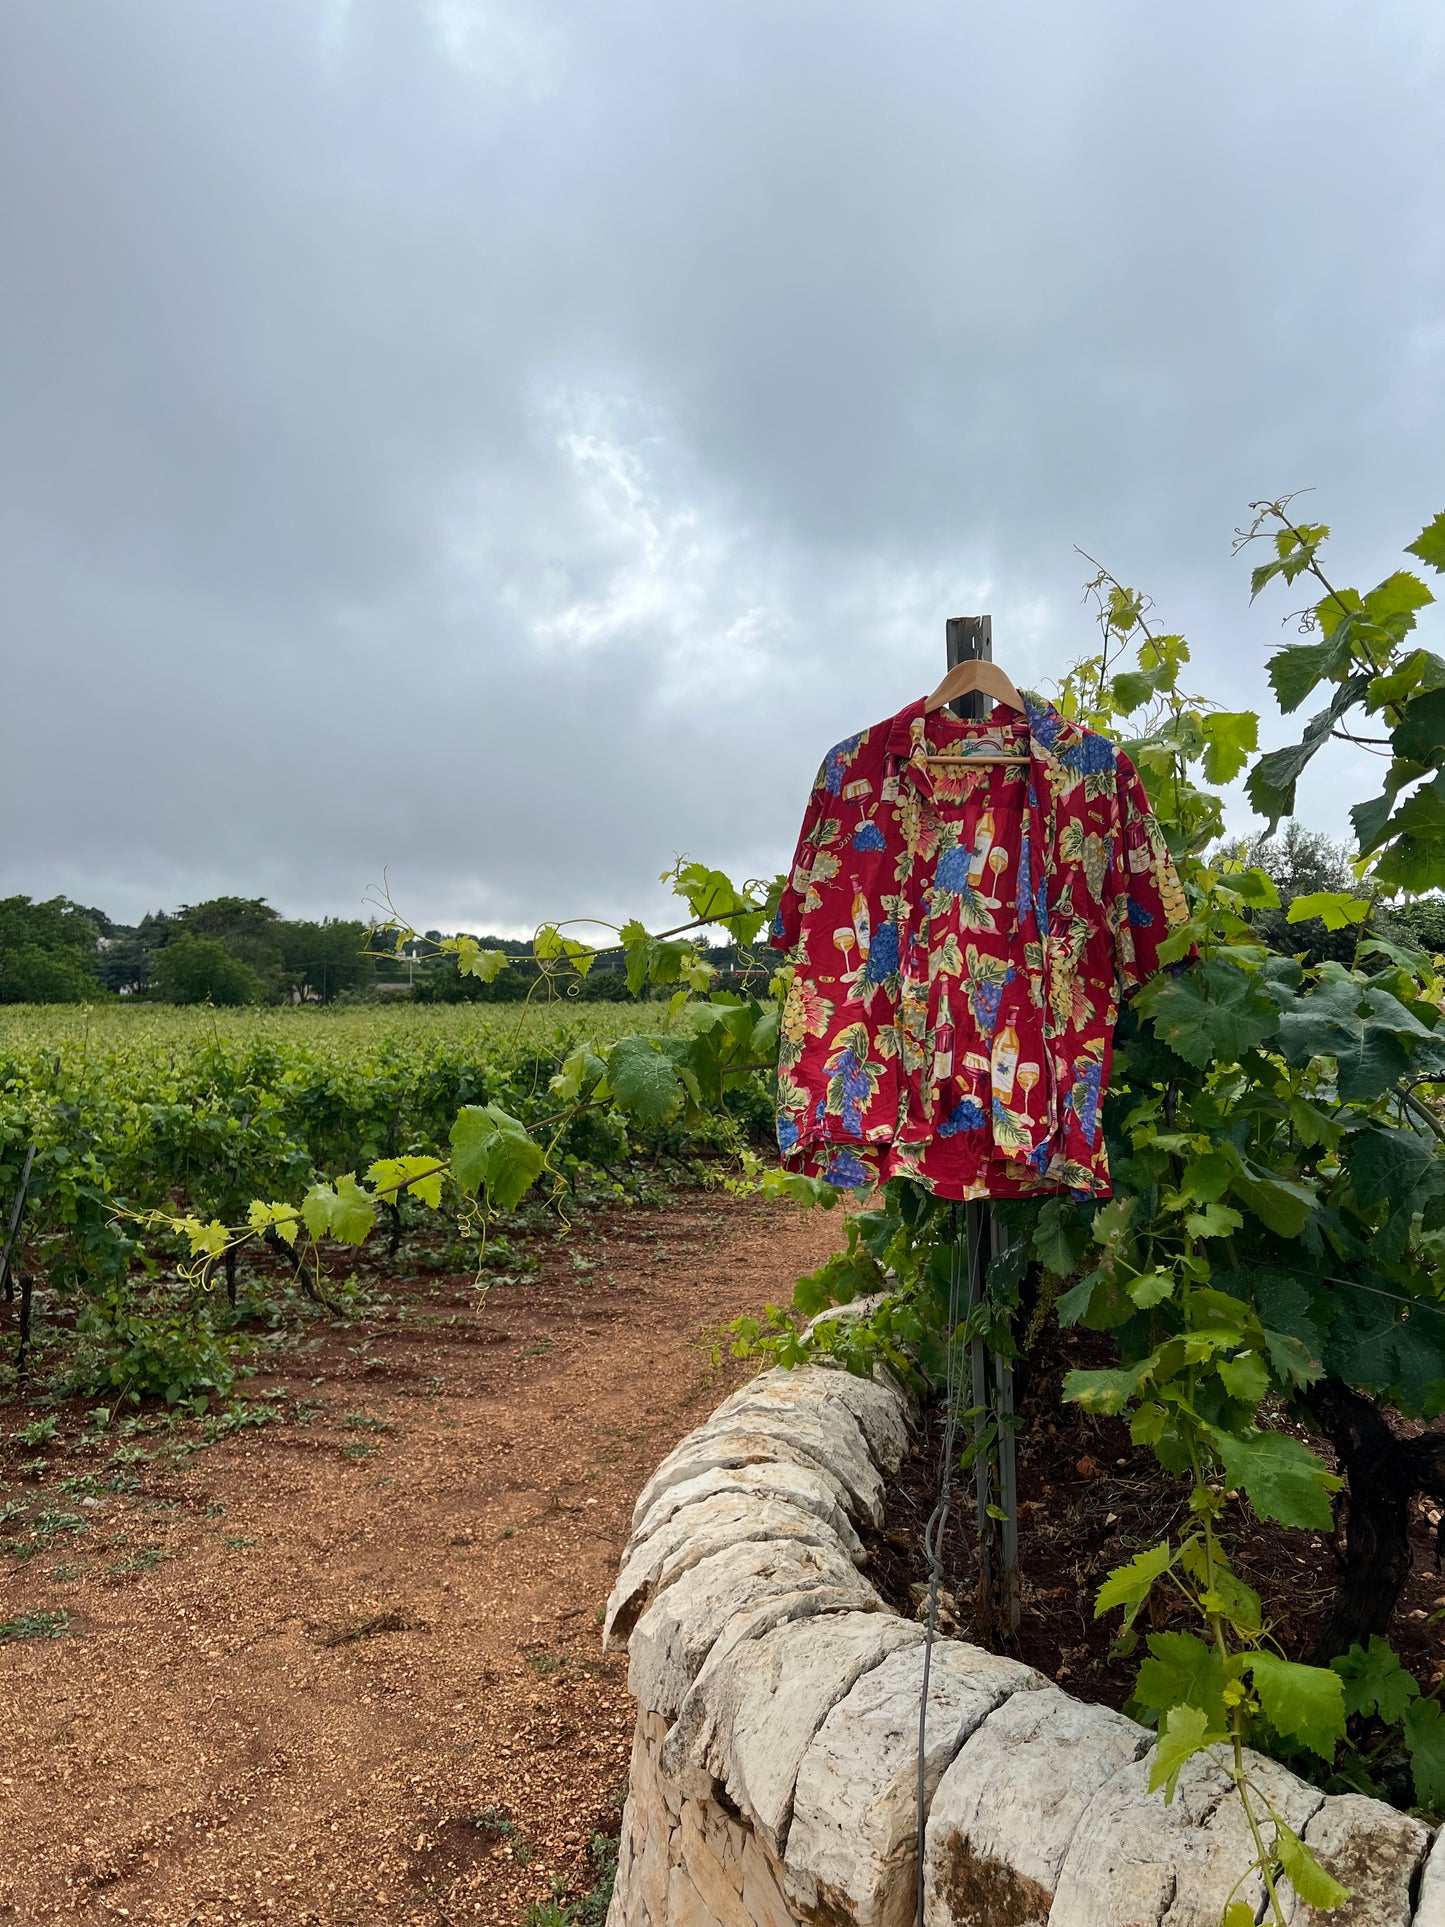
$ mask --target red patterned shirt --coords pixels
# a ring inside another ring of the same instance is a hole
[[[1024,719],[1001,704],[988,723],[962,722],[944,709],[926,716],[922,700],[833,748],[819,770],[771,939],[795,964],[782,1022],[777,1135],[786,1163],[839,1185],[863,1186],[905,1174],[943,1198],[1001,1197],[1067,1190],[1089,1198],[1111,1194],[1101,1119],[1120,997],[1156,970],[1160,940],[1188,914],[1176,872],[1135,770],[1111,742],[1030,695]],[[930,768],[930,755],[966,753],[970,743],[1023,757],[1027,764]]]

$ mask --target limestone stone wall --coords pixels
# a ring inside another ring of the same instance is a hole
[[[911,1927],[916,1907],[916,1790],[923,1628],[889,1610],[868,1581],[858,1525],[880,1521],[884,1481],[905,1455],[917,1413],[898,1382],[811,1367],[766,1373],[729,1399],[661,1463],[641,1495],[604,1628],[609,1645],[627,1644],[638,1714],[611,1927]],[[1252,1853],[1238,1796],[1210,1758],[1190,1762],[1171,1807],[1146,1789],[1153,1734],[1118,1714],[1071,1698],[1034,1670],[960,1641],[935,1642],[925,1728],[925,1917],[930,1927],[1214,1927]],[[1346,1908],[1323,1916],[1287,1894],[1290,1927],[1445,1927],[1445,1835],[1362,1796],[1327,1796],[1262,1757],[1252,1765],[1279,1810],[1353,1893]],[[1265,1900],[1257,1881],[1239,1892],[1258,1917]]]

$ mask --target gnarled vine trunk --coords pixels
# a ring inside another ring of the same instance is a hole
[[[1410,1504],[1422,1492],[1445,1499],[1445,1432],[1431,1432],[1415,1437],[1396,1437],[1375,1402],[1336,1379],[1325,1378],[1302,1394],[1300,1401],[1314,1426],[1333,1446],[1346,1482],[1339,1586],[1332,1613],[1313,1657],[1322,1664],[1375,1634],[1386,1634],[1411,1570]]]

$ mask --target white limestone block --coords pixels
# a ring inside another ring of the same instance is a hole
[[[1152,1752],[1109,1779],[1089,1804],[1066,1855],[1049,1920],[1053,1927],[1216,1927],[1230,1897],[1257,1913],[1266,1896],[1260,1876],[1253,1872],[1235,1889],[1256,1854],[1243,1806],[1230,1781],[1210,1753],[1197,1755],[1185,1764],[1172,1805],[1147,1789]],[[1244,1756],[1252,1782],[1296,1832],[1302,1832],[1324,1797],[1278,1763],[1251,1752]]]
[[[811,1402],[791,1410],[780,1404],[719,1415],[680,1442],[654,1472],[634,1508],[632,1523],[634,1530],[660,1494],[671,1486],[711,1468],[785,1459],[829,1471],[844,1488],[850,1512],[881,1522],[884,1479],[870,1453],[861,1426],[842,1403]]]
[[[1424,1869],[1412,1927],[1445,1927],[1445,1827],[1436,1832]]]
[[[723,1629],[749,1609],[776,1599],[827,1591],[833,1604],[870,1611],[881,1610],[882,1601],[842,1550],[787,1540],[739,1543],[700,1561],[652,1600],[629,1639],[629,1689],[641,1708],[673,1718]]]
[[[920,1643],[923,1629],[888,1613],[853,1611],[782,1623],[754,1638],[737,1638],[702,1668],[663,1750],[664,1769],[672,1772],[680,1754],[719,1783],[773,1854],[784,1856],[798,1768],[822,1721],[860,1677],[896,1650]]]
[[[995,1920],[1035,1927],[1048,1920],[1065,1857],[1084,1813],[1098,1791],[1153,1743],[1150,1732],[1108,1708],[1081,1703],[1048,1684],[1009,1697],[983,1720],[944,1773],[930,1807],[925,1846],[925,1917],[929,1927],[994,1927]]]
[[[644,1712],[638,1718],[630,1764],[628,1790],[620,1836],[617,1872],[606,1927],[667,1927],[667,1903],[669,1844],[673,1826],[659,1780],[658,1755],[666,1729],[665,1721]]]
[[[1301,1833],[1324,1867],[1350,1891],[1350,1899],[1336,1910],[1319,1911],[1300,1901],[1285,1882],[1285,1914],[1292,1927],[1411,1927],[1411,1885],[1431,1844],[1430,1828],[1385,1803],[1357,1794],[1325,1797]],[[1417,1927],[1423,1918],[1419,1909],[1413,1915]]]
[[[918,1754],[924,1656],[921,1644],[896,1652],[863,1676],[827,1716],[799,1766],[785,1867],[792,1892],[806,1911],[830,1910],[860,1927],[910,1927],[915,1915]],[[1043,1675],[1015,1661],[962,1642],[939,1641],[932,1654],[924,1748],[925,1801],[931,1801],[940,1778],[964,1742],[1001,1702],[1016,1692],[1034,1692],[1048,1685]]]
[[[733,1544],[785,1539],[843,1551],[856,1567],[865,1564],[865,1553],[854,1529],[845,1521],[846,1541],[815,1515],[794,1506],[757,1493],[753,1494],[721,1494],[679,1510],[667,1524],[639,1542],[626,1557],[608,1603],[604,1620],[604,1645],[620,1644],[652,1597],[705,1558]]]
[[[840,1481],[819,1466],[790,1459],[776,1459],[725,1467],[712,1467],[669,1487],[657,1497],[633,1530],[627,1550],[666,1524],[677,1510],[723,1493],[752,1494],[776,1498],[814,1513],[843,1539],[852,1524],[848,1496]]]
[[[840,1403],[859,1424],[872,1456],[885,1472],[892,1473],[908,1453],[913,1404],[900,1390],[896,1380],[867,1379],[837,1367],[811,1366],[790,1370],[776,1367],[749,1382],[720,1406],[714,1417],[772,1409],[819,1410]]]

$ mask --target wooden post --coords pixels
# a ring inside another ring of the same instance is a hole
[[[946,644],[947,666],[950,670],[962,661],[977,660],[991,661],[993,656],[991,615],[985,614],[977,617],[948,618],[946,622]],[[987,720],[988,698],[981,692],[976,691],[956,699],[949,707],[960,719]]]
[[[975,1339],[970,1344],[973,1389],[975,1446],[974,1471],[980,1559],[980,1592],[987,1609],[999,1615],[1011,1633],[1017,1633],[1020,1617],[1017,1532],[1016,1448],[1013,1427],[1014,1399],[1011,1361]],[[965,1207],[970,1311],[982,1294],[987,1265],[1007,1248],[1007,1240],[986,1201],[969,1201]],[[986,615],[950,618],[946,622],[947,667],[967,660],[993,660],[992,619]],[[961,719],[986,720],[991,705],[987,696],[977,690],[955,700],[949,707]],[[986,1448],[984,1434],[991,1423],[996,1430],[993,1451]],[[993,1491],[995,1462],[998,1476],[997,1500]],[[1002,1523],[993,1516],[993,1507],[1004,1513]]]

